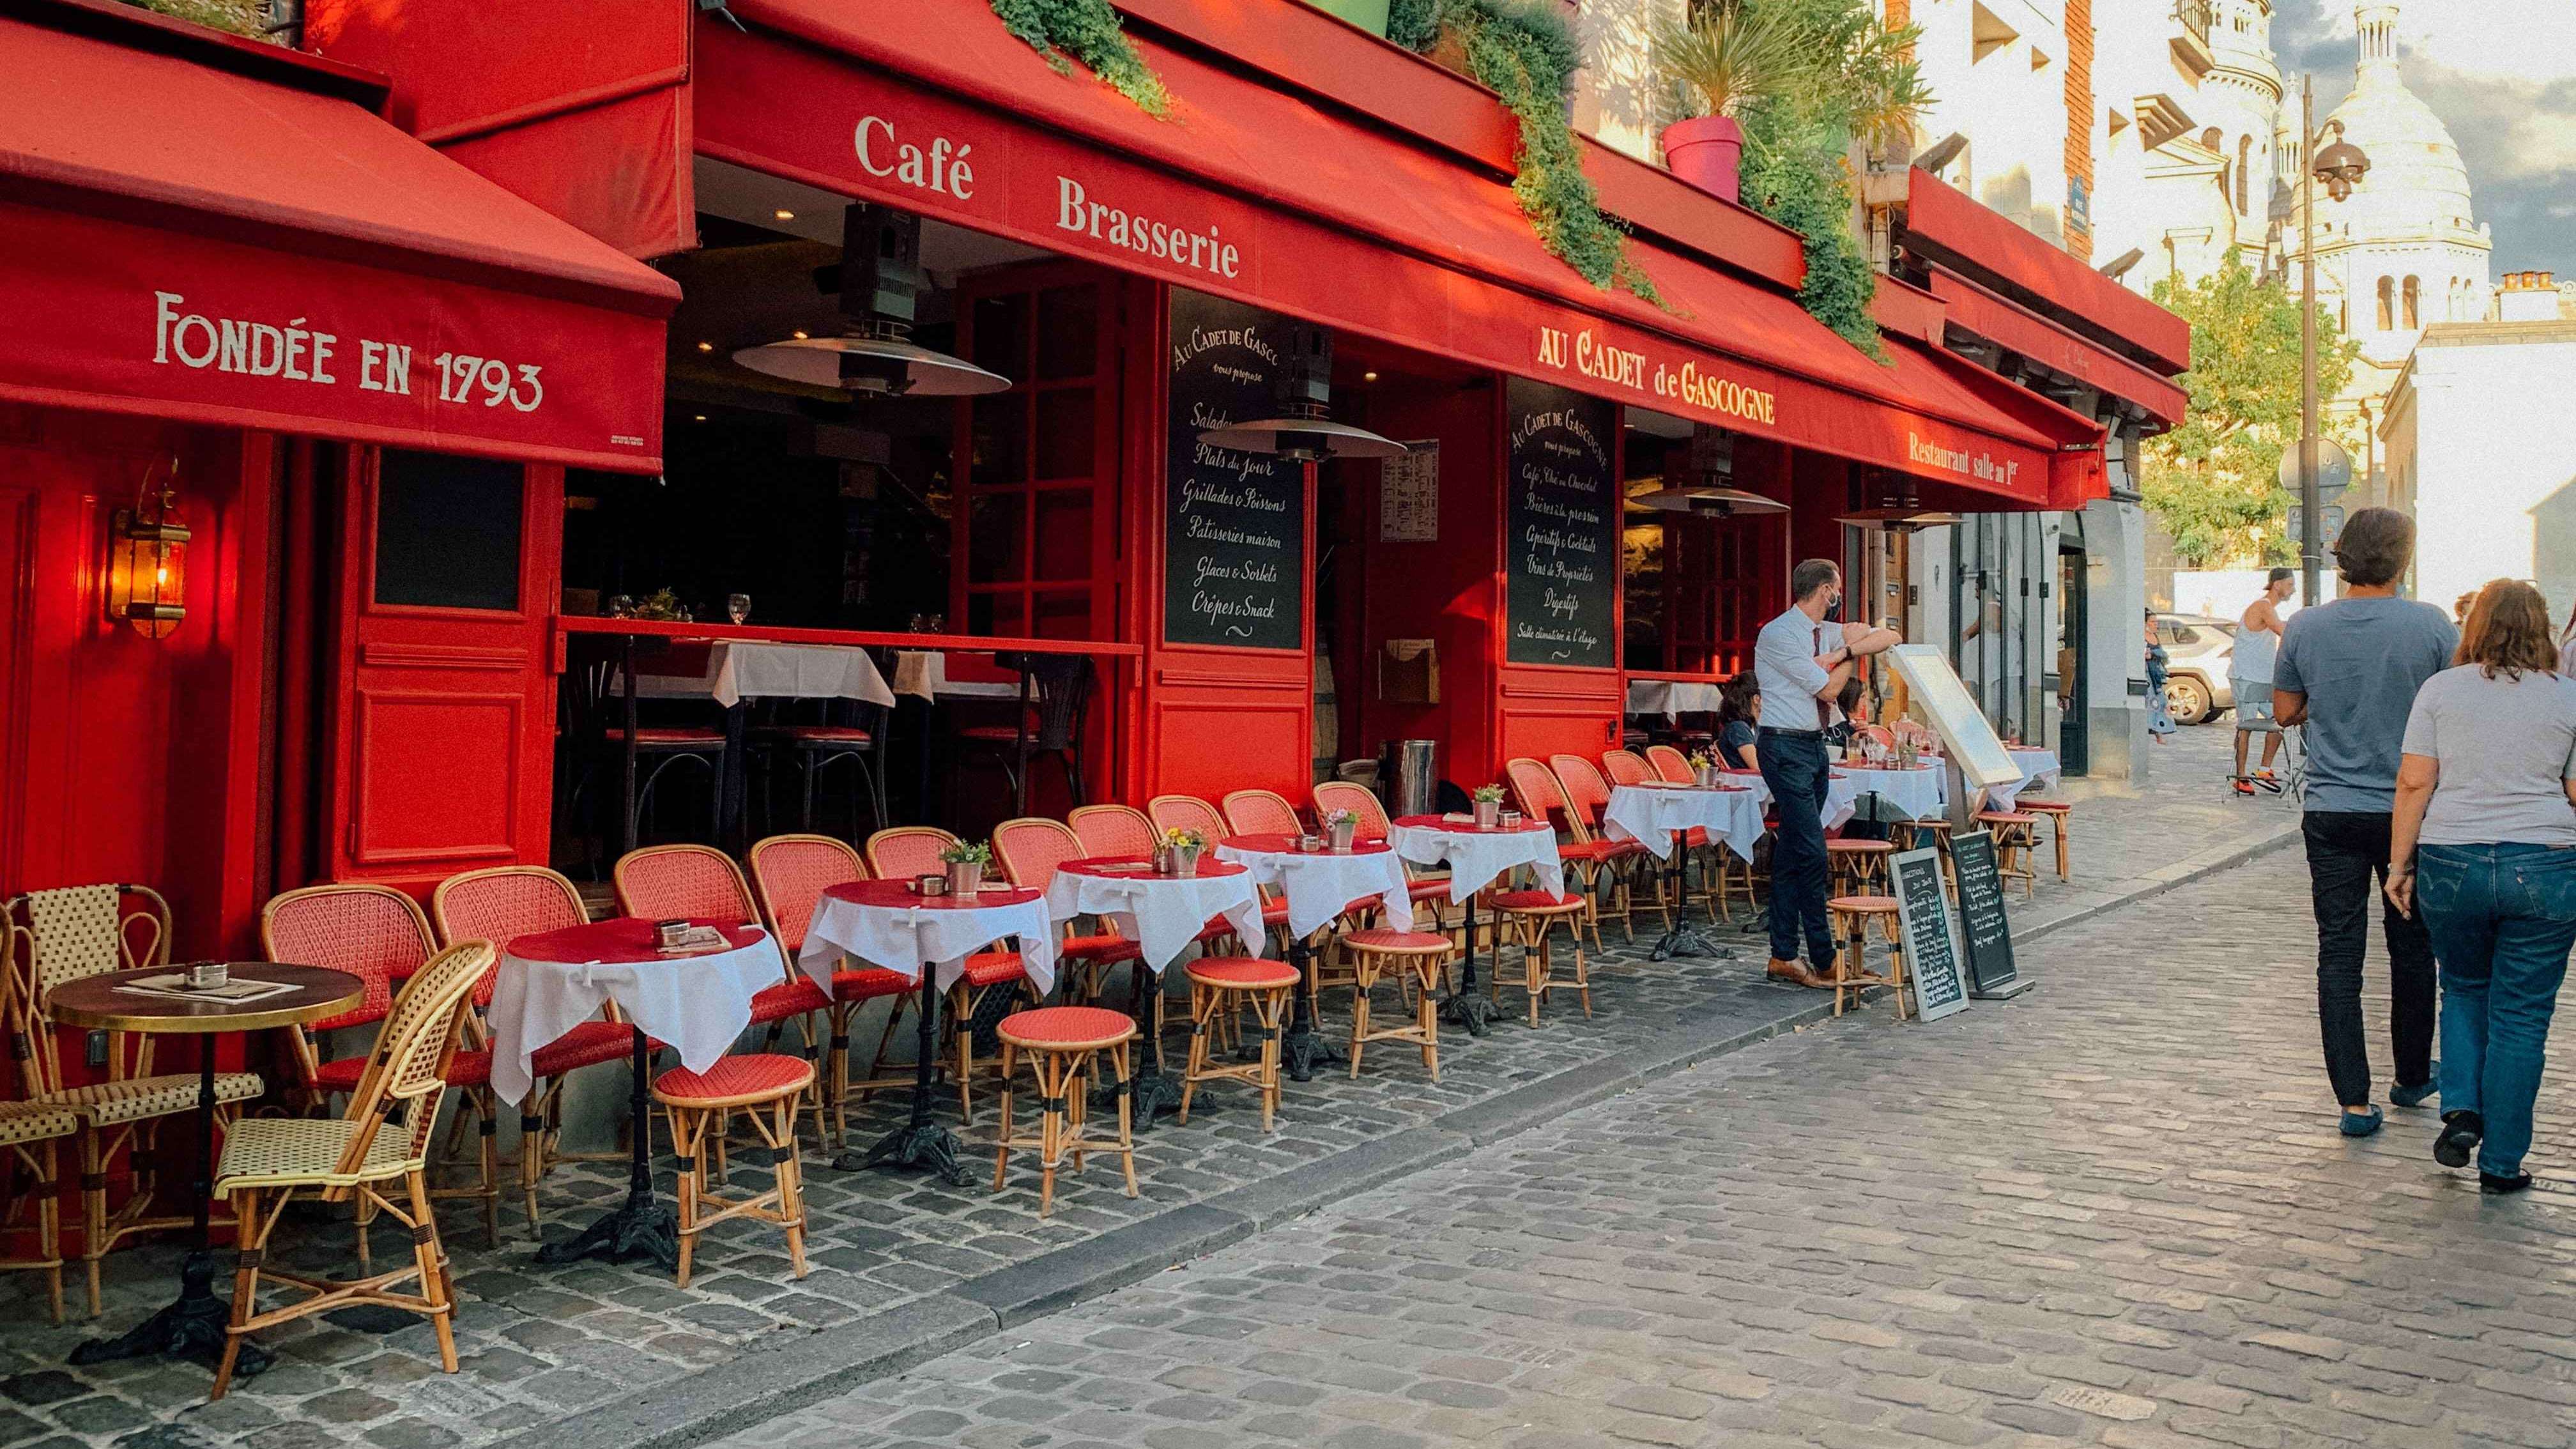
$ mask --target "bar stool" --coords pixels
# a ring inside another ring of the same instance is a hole
[[[2068,831],[2071,815],[2071,804],[2057,800],[2023,797],[2014,803],[2017,812],[2044,817],[2050,824],[2055,855],[2056,871],[2062,881],[2071,880]]]
[[[1194,1090],[1203,1081],[1240,1080],[1252,1083],[1258,1089],[1263,1131],[1272,1130],[1280,1093],[1278,1062],[1280,1028],[1291,994],[1303,979],[1297,967],[1284,962],[1247,956],[1205,957],[1188,963],[1184,969],[1190,984],[1192,1032],[1179,1112],[1180,1121],[1186,1125]],[[1236,1019],[1238,1011],[1248,1004],[1260,1024],[1260,1052],[1255,1062],[1212,1063],[1209,1057],[1211,1029]]]
[[[817,1080],[813,1063],[800,1057],[763,1053],[725,1056],[703,1073],[677,1068],[663,1072],[652,1082],[652,1096],[666,1109],[677,1165],[678,1287],[688,1286],[697,1237],[714,1224],[742,1216],[781,1225],[785,1230],[794,1277],[805,1277],[804,1218],[796,1127],[801,1101]],[[770,1152],[775,1166],[772,1187],[746,1197],[730,1197],[708,1190],[705,1153],[719,1150],[726,1125],[737,1111],[750,1122]]]
[[[1895,849],[1889,841],[1853,838],[1834,838],[1827,841],[1831,882],[1835,889],[1843,894],[1858,895],[1885,883],[1885,860]]]
[[[1096,1057],[1105,1052],[1121,1088],[1129,1081],[1130,1045],[1137,1034],[1133,1021],[1123,1013],[1099,1007],[1061,1006],[1020,1011],[1003,1018],[997,1027],[1001,1043],[1002,1083],[994,1191],[1004,1186],[1009,1154],[1013,1148],[1036,1149],[1041,1159],[1041,1218],[1050,1214],[1057,1170],[1069,1154],[1074,1171],[1081,1171],[1085,1149],[1096,1146],[1117,1154],[1123,1163],[1126,1197],[1138,1196],[1133,1154],[1130,1098],[1124,1090],[1118,1092],[1118,1132],[1114,1145],[1085,1135],[1085,1106]],[[1038,1136],[1014,1135],[1015,1064],[1025,1054],[1041,1100]]]
[[[2031,855],[2037,844],[2036,829],[2040,816],[2022,811],[1985,810],[1978,813],[1974,818],[1992,831],[1996,847],[1998,876],[2020,880],[2024,886],[2025,900],[2030,899],[2036,881]]]
[[[1553,980],[1552,927],[1559,918],[1568,918],[1574,949],[1574,971],[1568,984],[1575,989],[1587,1020],[1593,1015],[1589,995],[1588,968],[1579,927],[1586,902],[1582,896],[1534,890],[1501,892],[1490,897],[1490,902],[1513,929],[1521,947],[1530,1026],[1537,1027],[1542,998],[1558,984]],[[1492,998],[1498,1002],[1503,978],[1498,954],[1490,977]]]
[[[1436,984],[1456,946],[1448,935],[1382,928],[1347,932],[1341,940],[1352,962],[1354,992],[1349,1050],[1351,1078],[1358,1077],[1363,1047],[1367,1042],[1385,1040],[1412,1041],[1419,1045],[1423,1061],[1433,1081],[1439,1080]],[[1370,993],[1381,977],[1391,971],[1399,973],[1416,997],[1413,1026],[1370,1028]]]
[[[1907,1016],[1904,993],[1906,982],[1900,929],[1899,904],[1895,897],[1880,895],[1855,895],[1830,898],[1826,906],[1840,942],[1834,983],[1834,1016],[1844,1015],[1847,999],[1857,1001],[1868,986],[1883,984],[1893,986],[1899,1021]],[[1864,964],[1868,938],[1873,926],[1883,933],[1890,948],[1890,973],[1885,977],[1868,971]]]

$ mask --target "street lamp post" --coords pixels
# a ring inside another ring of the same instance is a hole
[[[2319,410],[2315,313],[2314,202],[2316,182],[2323,180],[2335,201],[2345,200],[2371,164],[2359,148],[2341,139],[2341,123],[2330,123],[2337,139],[2321,148],[2314,121],[2312,79],[2303,75],[2301,103],[2303,150],[2301,213],[2303,269],[2301,318],[2302,378],[2300,477],[2302,605],[2311,606],[2318,602],[2322,552],[2322,526],[2319,483]]]

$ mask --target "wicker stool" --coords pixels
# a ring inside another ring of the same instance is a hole
[[[1255,1085],[1259,1096],[1263,1131],[1272,1130],[1280,1093],[1278,1066],[1280,1028],[1291,994],[1302,981],[1300,970],[1288,963],[1252,957],[1206,957],[1189,963],[1185,969],[1190,984],[1192,1032],[1178,1118],[1186,1125],[1194,1091],[1201,1081],[1241,1080]],[[1260,1053],[1255,1062],[1211,1063],[1210,1036],[1215,1025],[1234,1018],[1239,1007],[1249,1004],[1260,1024]]]
[[[1451,938],[1439,934],[1378,928],[1345,933],[1341,942],[1349,953],[1355,978],[1349,1051],[1351,1077],[1358,1077],[1363,1046],[1370,1041],[1399,1040],[1418,1042],[1424,1064],[1434,1081],[1438,1081],[1437,1014],[1439,1004],[1434,986],[1455,948]],[[1408,989],[1416,994],[1415,1025],[1373,1029],[1370,1025],[1370,992],[1381,976],[1391,970],[1410,980]]]
[[[1848,1000],[1855,1001],[1868,986],[1883,984],[1893,986],[1899,1021],[1906,1017],[1905,993],[1906,979],[1899,922],[1899,903],[1892,895],[1855,895],[1830,898],[1827,904],[1830,918],[1841,941],[1834,984],[1834,1016],[1841,1016]],[[1890,947],[1890,973],[1884,977],[1868,971],[1863,964],[1872,925],[1882,931]]]
[[[1129,1096],[1118,1093],[1118,1132],[1114,1145],[1084,1135],[1086,1098],[1095,1058],[1106,1051],[1117,1082],[1123,1087],[1129,1081],[1130,1045],[1138,1033],[1127,1015],[1100,1007],[1042,1007],[1015,1013],[1000,1021],[1002,1081],[994,1190],[999,1192],[1005,1181],[1009,1151],[1028,1147],[1040,1153],[1042,1219],[1050,1213],[1057,1170],[1069,1155],[1074,1171],[1081,1171],[1086,1148],[1095,1144],[1121,1158],[1127,1198],[1137,1197]],[[1027,1057],[1040,1099],[1040,1128],[1038,1136],[1014,1136],[1015,1065],[1021,1056]]]
[[[2036,829],[2041,816],[2020,811],[1980,811],[1974,818],[1991,831],[1995,840],[1998,876],[2018,879],[2023,883],[2026,901],[2031,897],[2035,883],[2035,873],[2031,857],[2037,843]]]
[[[1489,900],[1512,930],[1522,950],[1523,984],[1527,994],[1529,1025],[1538,1026],[1541,1001],[1553,987],[1552,926],[1559,918],[1570,918],[1575,965],[1571,982],[1587,1019],[1592,1016],[1586,960],[1579,927],[1585,904],[1583,896],[1527,890],[1497,893]],[[1497,1002],[1504,982],[1498,953],[1490,979],[1492,996]]]
[[[2071,816],[2071,805],[2061,801],[2024,797],[2015,802],[2015,811],[2045,818],[2050,824],[2054,846],[2056,871],[2062,881],[2071,880],[2068,829]]]
[[[816,1082],[815,1065],[802,1058],[777,1053],[725,1056],[703,1074],[682,1067],[661,1073],[652,1083],[652,1095],[667,1111],[677,1164],[678,1287],[688,1286],[697,1236],[718,1222],[742,1216],[780,1224],[785,1230],[795,1277],[805,1277],[804,1219],[795,1121],[805,1094]],[[731,1115],[738,1111],[749,1120],[771,1153],[776,1173],[770,1189],[741,1199],[708,1190],[705,1154],[714,1151]]]
[[[1889,841],[1857,838],[1834,838],[1827,841],[1831,887],[1838,894],[1861,894],[1874,887],[1883,887],[1885,883],[1885,860],[1895,849]]]
[[[1945,816],[1918,817],[1895,826],[1902,834],[1901,848],[1905,850],[1934,849],[1946,884],[1955,889],[1954,866],[1949,851],[1952,825]]]

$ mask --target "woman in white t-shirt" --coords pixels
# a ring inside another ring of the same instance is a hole
[[[2465,1167],[2475,1153],[2482,1191],[2502,1195],[2530,1186],[2520,1162],[2527,1151],[2553,1007],[2576,940],[2576,682],[2561,674],[2546,604],[2531,584],[2498,579],[2478,593],[2468,612],[2454,666],[2426,680],[2415,697],[2403,740],[2386,889],[2398,909],[2421,908],[2441,971],[2439,1084],[2444,1125],[2433,1153],[2447,1167]]]

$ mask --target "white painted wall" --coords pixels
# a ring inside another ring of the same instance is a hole
[[[2567,426],[2570,400],[2576,398],[2576,326],[2545,324],[2492,324],[2499,341],[2451,346],[2447,339],[2431,339],[2415,353],[2411,429],[2391,428],[2391,473],[2411,478],[2418,529],[2417,596],[2448,609],[2458,595],[2499,577],[2531,579],[2541,587],[2561,621],[2576,602],[2576,431]],[[2552,340],[2500,340],[2515,329]]]

